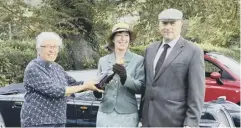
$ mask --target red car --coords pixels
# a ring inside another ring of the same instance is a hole
[[[227,100],[231,101],[239,105],[240,105],[240,65],[238,62],[231,58],[218,53],[211,53],[205,52],[205,56],[204,57],[205,61],[205,65],[206,85],[205,99],[206,103],[208,101],[215,100],[220,96],[226,96]]]

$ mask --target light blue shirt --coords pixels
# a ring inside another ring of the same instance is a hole
[[[179,40],[180,36],[180,34],[177,38],[168,43],[165,43],[163,38],[163,42],[160,47],[155,57],[153,65],[154,69],[153,67],[154,71],[153,69],[155,75],[155,69],[157,62],[159,59],[161,55],[164,50],[164,46],[163,48],[164,44],[168,44],[170,46],[167,50],[167,53],[165,59],[167,58],[170,53],[177,42]]]

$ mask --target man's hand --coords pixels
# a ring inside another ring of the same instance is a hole
[[[104,91],[100,89],[99,89],[95,86],[96,82],[94,81],[88,81],[83,84],[85,85],[83,85],[86,90],[98,91],[99,92],[103,93]]]

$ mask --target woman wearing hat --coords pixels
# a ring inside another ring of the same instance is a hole
[[[144,58],[143,57],[132,52],[128,49],[130,42],[134,40],[135,36],[129,25],[125,23],[119,23],[113,26],[111,35],[109,37],[109,46],[112,50],[112,53],[100,58],[98,65],[98,76],[105,74],[112,75],[113,79],[109,81],[109,83],[105,85],[104,91],[101,102],[97,116],[97,127],[134,127],[138,126],[139,119],[138,118],[138,108],[136,99],[135,94],[140,93],[143,85],[144,79],[144,71],[143,62]],[[100,98],[97,93],[95,91],[95,97]]]

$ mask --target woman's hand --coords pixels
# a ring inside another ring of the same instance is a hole
[[[103,93],[104,91],[100,89],[99,89],[95,86],[96,84],[96,82],[92,80],[90,81],[84,82],[84,85],[83,85],[86,90],[98,91],[99,92]]]
[[[124,85],[125,81],[126,81],[127,75],[125,67],[121,64],[117,64],[117,63],[113,65],[113,72],[119,75],[121,80],[122,85]]]

